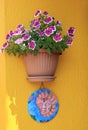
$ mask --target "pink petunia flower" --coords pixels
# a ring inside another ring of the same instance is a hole
[[[36,44],[34,40],[32,40],[32,41],[28,43],[29,47],[29,49],[34,50],[36,46]]]
[[[56,33],[56,34],[53,38],[53,39],[55,42],[59,42],[63,39],[62,38],[60,33]]]
[[[45,16],[49,14],[47,13],[49,12],[45,11],[43,13]]]
[[[41,10],[37,10],[37,11],[34,16],[35,17],[39,16],[39,15],[41,12]]]
[[[23,41],[26,41],[30,39],[32,37],[28,35],[26,35],[23,37]]]
[[[8,33],[6,36],[6,39],[9,43],[10,37],[10,35]]]
[[[73,42],[72,38],[71,38],[67,40],[67,44],[70,45],[72,45],[72,40]]]
[[[46,24],[48,24],[52,22],[53,20],[53,18],[49,16],[49,17],[46,18],[44,22]]]
[[[18,30],[14,31],[13,35],[15,36],[18,35],[22,35],[22,31],[21,30]]]
[[[56,31],[56,26],[51,26],[48,28],[50,28],[54,31]]]
[[[10,44],[7,42],[2,45],[2,49],[4,49]]]
[[[9,34],[11,38],[13,34],[15,32],[11,30],[10,30]]]
[[[46,36],[48,37],[53,34],[53,29],[52,28],[48,28],[44,31]]]
[[[21,33],[24,34],[26,34],[30,32],[30,30],[24,29],[23,29]]]
[[[69,37],[73,37],[74,35],[75,30],[74,27],[70,27],[67,32]]]
[[[41,25],[40,21],[39,20],[35,20],[33,21],[33,25],[35,28],[39,28]]]
[[[74,35],[75,34],[69,33],[68,36],[72,38]]]
[[[23,28],[23,24],[19,24],[17,27],[17,30],[21,30]]]
[[[21,34],[22,32],[22,34],[26,34],[26,30],[24,30],[26,29],[22,30]]]
[[[18,44],[22,43],[23,42],[23,38],[20,38],[16,40],[15,43]]]
[[[41,30],[39,33],[40,37],[44,37],[44,30]]]
[[[61,22],[59,21],[57,21],[56,24],[57,26],[61,26]]]

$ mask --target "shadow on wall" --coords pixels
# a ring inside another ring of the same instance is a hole
[[[18,130],[28,130],[28,129],[30,130],[30,126],[32,130],[32,126],[33,127],[31,123],[35,124],[37,123],[38,125],[41,124],[36,122],[32,119],[31,118],[28,113],[27,108],[27,102],[30,95],[33,91],[38,89],[38,86],[41,84],[37,83],[38,84],[32,83],[32,84],[27,81],[26,78],[27,74],[26,76],[25,68],[23,63],[23,59],[21,58],[16,57],[12,56],[6,56],[6,76],[7,92],[9,97],[10,103],[8,107],[9,107],[11,111],[11,115],[15,115],[16,117],[16,123],[18,126]],[[31,87],[32,86],[34,87]]]

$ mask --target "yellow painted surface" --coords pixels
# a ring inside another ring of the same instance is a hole
[[[15,1],[9,0],[0,0],[0,47],[2,42],[4,42],[5,34],[11,29],[15,29],[18,23],[22,23],[28,26],[30,21],[33,17],[34,14],[37,9],[47,10],[51,16],[54,16],[55,18],[60,20],[63,24],[64,32],[70,26],[75,26],[76,30],[75,36],[74,43],[71,47],[64,52],[62,56],[60,56],[58,67],[56,73],[57,79],[53,82],[49,83],[45,83],[46,87],[53,91],[57,95],[60,104],[60,108],[59,112],[55,118],[51,121],[47,123],[37,123],[28,115],[27,106],[28,97],[33,91],[38,89],[40,84],[38,83],[31,83],[26,80],[26,74],[25,69],[22,58],[12,56],[8,56],[7,54],[0,55],[0,130],[88,130],[88,57],[88,19],[88,4],[87,0],[46,0],[13,0]]]
[[[1,55],[0,56],[0,130],[6,130],[7,124],[6,119],[7,121],[7,113],[6,110],[7,112],[6,108],[7,110],[6,105],[6,94],[7,96],[6,91],[6,73],[5,69],[6,71],[5,64],[5,54]],[[5,35],[5,16],[4,13],[5,15],[4,5],[4,1],[2,0],[0,0],[0,43],[3,42]]]

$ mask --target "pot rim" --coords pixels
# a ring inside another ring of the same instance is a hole
[[[44,53],[42,52],[47,52],[48,54],[47,49],[40,49],[38,52],[42,53],[40,52]],[[50,54],[62,54],[59,52],[53,52]]]
[[[38,53],[47,53],[48,55],[47,49],[39,49]],[[49,55],[55,54],[56,55],[62,55],[62,53],[60,52],[53,52]],[[30,53],[30,52],[26,54],[25,55],[31,54]]]

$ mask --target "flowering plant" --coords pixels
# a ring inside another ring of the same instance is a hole
[[[62,25],[60,21],[55,21],[54,17],[49,16],[47,11],[46,13],[46,11],[42,13],[41,12],[39,9],[34,15],[35,19],[33,19],[30,23],[30,29],[26,29],[23,24],[19,24],[16,29],[17,30],[13,31],[11,30],[6,36],[6,41],[2,46],[1,51],[4,50],[6,50],[8,54],[9,54],[13,53],[14,55],[18,54],[19,55],[30,53],[32,53],[36,55],[40,49],[46,49],[49,54],[51,54],[53,52],[57,52],[61,53],[66,49],[64,48],[68,48],[68,46],[72,44],[74,33],[74,27],[70,27],[68,30],[66,35],[62,35]]]

